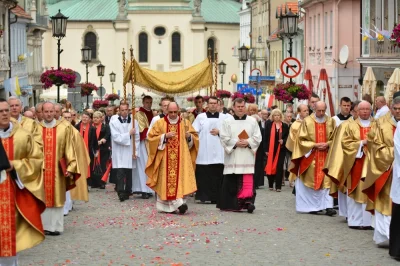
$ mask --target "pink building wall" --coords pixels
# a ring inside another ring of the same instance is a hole
[[[341,0],[325,1],[305,0],[302,5],[305,10],[306,27],[305,36],[305,69],[310,69],[314,79],[314,85],[317,86],[320,71],[323,67],[326,69],[334,98],[336,107],[339,99],[344,96],[354,98],[354,90],[358,82],[360,66],[356,59],[360,56],[360,0]],[[339,52],[343,45],[349,46],[349,54],[347,68],[338,64],[333,60],[339,61]]]

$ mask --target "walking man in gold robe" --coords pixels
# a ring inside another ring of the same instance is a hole
[[[0,98],[0,265],[18,265],[17,257],[17,253],[23,250],[36,246],[44,240],[44,233],[40,215],[45,210],[42,171],[43,154],[39,146],[33,139],[32,135],[27,131],[22,129],[17,121],[10,122],[10,107],[6,100]]]
[[[329,194],[331,183],[330,179],[324,175],[323,169],[330,144],[333,131],[335,127],[335,122],[325,114],[327,107],[325,103],[320,101],[315,104],[315,112],[311,115],[305,118],[299,129],[298,137],[294,146],[292,157],[292,161],[295,165],[290,171],[298,176],[295,183],[296,189],[296,212],[302,212],[316,214],[326,209],[326,215],[332,216],[337,213],[333,208],[333,199]]]
[[[169,213],[175,213],[178,209],[180,214],[184,214],[188,209],[185,197],[197,191],[195,175],[195,164],[199,146],[198,135],[189,121],[181,118],[179,114],[179,107],[177,103],[172,102],[167,106],[168,115],[158,120],[151,128],[148,134],[149,148],[149,156],[146,168],[146,173],[148,177],[147,185],[157,193],[157,210]]]

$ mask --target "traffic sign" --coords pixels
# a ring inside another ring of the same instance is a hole
[[[262,76],[262,73],[260,69],[256,68],[255,68],[251,70],[250,75],[251,76],[257,76],[257,74],[260,76]]]
[[[292,57],[288,57],[282,61],[280,68],[281,72],[285,77],[290,78],[294,78],[298,76],[301,72],[302,66],[301,67],[301,62],[296,58]]]

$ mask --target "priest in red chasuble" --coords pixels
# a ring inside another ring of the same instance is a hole
[[[17,258],[17,252],[36,246],[44,240],[44,234],[40,215],[45,210],[43,183],[41,172],[43,160],[43,154],[39,146],[34,140],[31,134],[22,128],[17,121],[10,122],[10,108],[8,103],[4,99],[0,99],[0,265],[18,265]]]
[[[63,208],[66,198],[66,191],[76,187],[75,183],[79,177],[86,179],[88,171],[87,160],[87,152],[82,152],[84,145],[80,142],[76,140],[78,132],[73,127],[70,123],[66,123],[64,119],[59,120],[55,120],[54,104],[50,102],[43,103],[43,120],[40,125],[43,138],[43,145],[44,161],[43,166],[44,172],[43,174],[44,182],[46,210],[42,215],[42,219],[44,230],[47,235],[59,235],[63,230],[64,213]]]
[[[333,207],[333,199],[329,194],[329,190],[331,186],[331,180],[325,176],[323,170],[329,147],[330,147],[332,134],[335,128],[335,121],[326,115],[326,104],[323,102],[317,102],[315,106],[315,112],[311,115],[305,118],[302,123],[299,130],[298,136],[294,145],[292,160],[294,166],[290,171],[300,177],[296,179],[296,211],[301,212],[306,212],[316,214],[326,209],[326,215],[331,216],[337,214]]]
[[[132,193],[141,193],[143,199],[148,199],[152,194],[152,190],[146,185],[147,179],[145,172],[145,170],[148,158],[148,154],[147,135],[150,124],[153,118],[153,113],[151,108],[153,99],[149,95],[143,97],[142,101],[143,105],[135,115],[135,119],[138,121],[140,136],[140,144],[138,158],[136,162],[137,166],[134,168],[132,168]]]
[[[179,214],[184,214],[187,210],[186,197],[196,191],[195,166],[199,144],[198,135],[188,120],[182,119],[179,115],[179,107],[176,102],[171,102],[167,107],[168,115],[157,121],[148,133],[149,149],[149,156],[146,168],[146,173],[148,177],[147,185],[157,193],[157,210],[164,212],[174,213],[179,210]]]

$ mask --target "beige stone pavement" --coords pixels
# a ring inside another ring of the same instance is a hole
[[[216,209],[214,205],[193,203],[193,197],[189,201],[189,212],[184,216],[159,213],[155,212],[155,199],[143,200],[137,196],[120,204],[110,184],[106,190],[94,190],[90,192],[90,203],[76,202],[75,209],[65,219],[65,233],[61,236],[48,238],[37,247],[20,253],[19,258],[20,265],[175,265],[372,265],[400,265],[400,263],[390,258],[387,249],[376,247],[372,240],[373,231],[359,231],[348,229],[343,218],[320,215],[296,214],[294,207],[294,198],[289,187],[284,187],[281,193],[269,191],[265,188],[257,190],[256,209],[254,214],[222,212]]]

